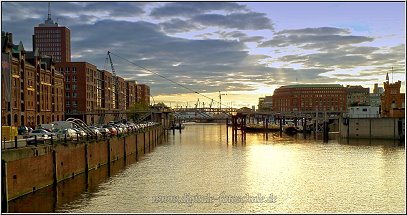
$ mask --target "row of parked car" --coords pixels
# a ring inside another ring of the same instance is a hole
[[[53,130],[42,128],[29,131],[26,135],[27,139],[27,144],[35,144],[35,142],[44,142],[51,139],[56,140],[64,139],[71,140],[76,140],[86,138],[103,137],[116,136],[120,134],[125,134],[130,132],[134,132],[141,129],[144,129],[157,124],[156,122],[149,122],[137,124],[130,122],[128,123],[111,123],[104,125],[100,125],[98,126],[94,125],[81,128],[77,127],[78,128],[53,129]]]

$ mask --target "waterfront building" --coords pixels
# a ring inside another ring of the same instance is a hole
[[[351,107],[348,107],[348,117],[351,118],[379,118],[380,116],[379,107],[365,106],[355,106]]]
[[[148,105],[150,104],[150,87],[148,85],[144,84],[140,84],[139,87],[140,85],[140,102],[142,102]]]
[[[49,123],[56,120],[60,120],[64,119],[64,90],[63,86],[64,78],[62,74],[55,70],[54,61],[53,57],[44,55],[37,49],[31,52],[25,50],[21,41],[18,45],[13,45],[12,34],[2,32],[2,125],[8,125],[17,126],[24,125],[34,127],[38,124]]]
[[[137,84],[135,88],[136,88],[136,102],[141,102],[141,98],[142,92],[141,85]]]
[[[373,93],[376,94],[382,94],[384,91],[383,87],[378,87],[378,83],[376,83],[374,84]]]
[[[127,86],[125,81],[122,77],[118,76],[115,77],[117,78],[118,90],[117,105],[115,109],[116,109],[120,112],[122,112],[126,110],[126,98]]]
[[[370,106],[375,107],[381,107],[381,98],[382,94],[378,93],[372,93],[369,95],[370,105]]]
[[[50,2],[48,5],[48,18],[42,23],[38,26],[34,28],[33,43],[33,47],[34,51],[37,48],[42,53],[46,55],[53,56],[56,63],[57,62],[70,62],[71,60],[70,30],[64,26],[59,26],[58,23],[54,22],[51,17],[50,6]]]
[[[66,118],[72,117],[80,119],[88,123],[94,124],[96,121],[94,114],[96,114],[97,100],[97,70],[96,66],[87,62],[60,62],[55,65],[57,70],[64,74],[65,78],[65,106]]]
[[[258,107],[259,110],[267,111],[271,111],[272,109],[272,96],[267,96],[259,98],[259,102]]]
[[[369,105],[369,88],[365,88],[359,85],[360,86],[352,86],[348,85],[346,86],[347,96],[347,107],[356,106],[365,106]]]
[[[404,119],[405,113],[405,93],[400,93],[401,84],[401,80],[394,83],[389,83],[388,73],[386,77],[386,82],[384,82],[384,92],[382,96],[381,97],[381,116],[384,117],[403,117]]]
[[[336,112],[338,113],[347,111],[346,106],[347,93],[346,88],[341,85],[337,84],[311,84],[307,85],[295,85],[283,86],[275,90],[273,95],[272,104],[273,111],[282,112],[314,112],[325,111]]]
[[[126,98],[126,109],[130,109],[128,108],[133,104],[137,102],[137,95],[136,90],[137,82],[133,80],[126,80],[127,89]]]

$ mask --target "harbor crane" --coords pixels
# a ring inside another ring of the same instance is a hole
[[[219,112],[220,112],[222,107],[220,106],[222,106],[221,99],[222,99],[222,95],[228,95],[224,93],[222,94],[220,90],[219,92],[219,100],[220,98],[219,107]]]
[[[118,79],[116,75],[116,74],[113,63],[111,58],[110,51],[108,51],[107,54],[108,55],[107,57],[109,60],[111,67],[112,72],[113,86],[113,102],[114,108],[117,108],[118,110],[119,103],[118,99],[119,99]]]

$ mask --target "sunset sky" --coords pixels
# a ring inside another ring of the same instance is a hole
[[[273,90],[283,85],[319,83],[361,85],[372,90],[374,82],[382,86],[388,71],[391,81],[402,80],[402,91],[405,92],[405,2],[266,2],[76,2],[51,2],[52,20],[70,29],[72,61],[85,61],[95,65],[100,69],[110,70],[110,65],[105,64],[107,50],[136,64],[149,69],[197,92],[219,101],[219,90],[222,94],[222,104],[238,107],[257,105],[259,97],[269,96],[273,94]],[[149,84],[154,102],[164,102],[168,105],[194,106],[198,99],[209,107],[210,100],[158,76],[141,69],[113,55],[112,58],[117,74],[126,79],[134,79],[141,83]],[[47,18],[48,2],[6,2],[2,1],[2,31],[12,32],[15,45],[22,41],[26,50],[32,50],[32,37],[35,27]]]

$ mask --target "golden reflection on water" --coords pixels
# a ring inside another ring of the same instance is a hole
[[[405,211],[405,149],[390,141],[345,141],[333,138],[324,144],[320,138],[316,140],[311,136],[298,135],[290,137],[278,133],[260,134],[247,134],[244,142],[239,135],[237,142],[233,143],[230,130],[228,142],[226,136],[226,126],[217,124],[193,124],[188,126],[181,132],[169,133],[167,142],[159,146],[139,161],[128,165],[121,171],[105,180],[94,189],[74,201],[63,205],[58,204],[56,212],[123,212],[127,213],[146,212],[200,212],[273,213],[277,212],[300,213],[355,213],[359,212],[364,213],[399,213]],[[159,196],[180,196],[190,196],[196,195],[215,197],[212,202],[196,203],[153,203],[152,198]],[[247,196],[273,197],[275,201],[229,203],[225,197]]]

